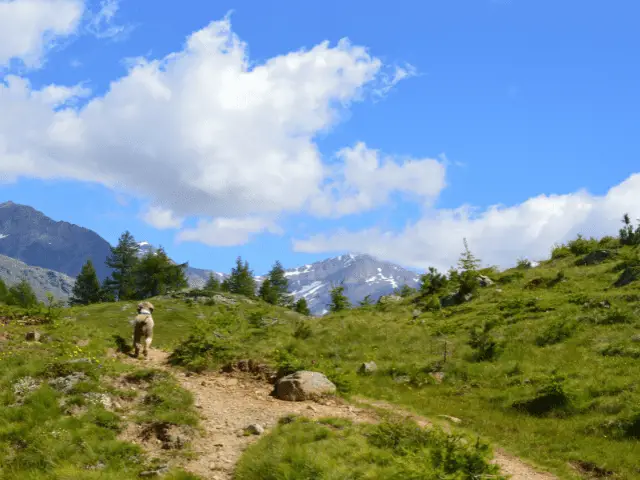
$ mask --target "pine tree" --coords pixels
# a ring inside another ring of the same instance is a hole
[[[8,295],[8,289],[6,284],[0,277],[0,302],[6,302]]]
[[[264,301],[273,305],[278,305],[278,293],[277,291],[271,282],[270,278],[266,278],[261,285],[259,291],[259,297]]]
[[[274,291],[277,298],[276,304],[281,305],[291,304],[292,298],[290,298],[288,281],[286,277],[284,269],[279,261],[276,261],[268,275],[271,287]]]
[[[249,268],[249,264],[245,261],[243,264],[241,257],[237,257],[236,263],[236,267],[232,269],[231,275],[228,280],[228,284],[229,292],[232,293],[242,295],[249,297],[255,297],[256,293],[256,283],[252,272]]]
[[[217,292],[221,290],[221,284],[218,278],[212,273],[210,273],[207,281],[204,287],[204,290],[209,293],[212,293]]]
[[[359,305],[363,307],[365,307],[373,305],[373,301],[370,294],[369,294],[365,296],[363,300],[359,302]]]
[[[24,279],[12,286],[8,289],[7,304],[19,306],[25,308],[35,307],[39,303],[35,294],[30,284]]]
[[[100,302],[115,302],[116,300],[115,295],[113,290],[109,284],[109,280],[107,277],[103,282],[100,288]]]
[[[304,297],[301,297],[296,303],[295,301],[294,310],[297,312],[303,315],[309,316],[311,314],[307,301]]]
[[[421,276],[420,293],[423,295],[437,295],[441,293],[446,287],[448,282],[446,276],[440,273],[433,267],[429,267],[428,272]]]
[[[73,305],[86,305],[94,303],[98,303],[101,299],[101,286],[97,276],[96,271],[91,260],[89,259],[82,268],[80,273],[76,279],[75,285],[74,285],[70,302]]]
[[[329,310],[332,312],[337,312],[345,310],[351,307],[349,300],[344,294],[345,287],[341,285],[333,288],[330,293],[331,297],[331,302],[329,305]]]
[[[222,292],[230,293],[231,289],[229,278],[225,278],[221,283],[221,284],[220,288]]]
[[[117,300],[125,300],[134,299],[136,292],[136,285],[134,273],[134,269],[139,261],[138,257],[139,247],[131,233],[127,231],[120,236],[117,247],[111,247],[111,255],[107,258],[106,263],[113,271],[112,275],[106,284],[112,291]]]
[[[163,248],[161,247],[154,252],[149,252],[142,257],[137,263],[134,268],[135,288],[137,298],[147,298],[165,294],[170,291],[174,291],[184,288],[188,285],[184,272],[188,264],[176,264],[170,260]]]
[[[479,274],[478,269],[480,265],[480,260],[475,257],[470,251],[466,239],[463,240],[465,249],[460,258],[458,264],[461,271],[459,275],[459,280],[460,288],[458,294],[461,299],[466,295],[474,292],[478,286],[478,278]]]

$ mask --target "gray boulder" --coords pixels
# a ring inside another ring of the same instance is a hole
[[[615,283],[615,287],[621,287],[629,284],[639,279],[640,279],[640,267],[627,267],[622,273],[618,279]]]
[[[478,278],[478,282],[481,287],[488,287],[493,285],[494,283],[489,277],[484,275],[480,275]]]
[[[323,374],[318,372],[304,371],[300,371],[284,377],[277,382],[275,393],[276,397],[282,400],[291,401],[315,400],[336,393],[336,386]]]
[[[376,363],[372,361],[373,362],[366,362],[362,364],[358,370],[359,373],[364,375],[368,375],[373,373],[377,371],[379,369],[378,368]]]

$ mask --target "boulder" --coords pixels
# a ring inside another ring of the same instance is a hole
[[[488,287],[493,285],[495,283],[489,277],[484,275],[480,275],[478,278],[478,282],[481,287]]]
[[[277,382],[275,392],[276,397],[282,400],[291,401],[315,400],[325,396],[335,394],[336,390],[336,386],[323,374],[318,372],[304,371],[300,371],[291,375],[285,376]]]
[[[403,300],[401,296],[395,295],[388,295],[386,296],[382,296],[380,299],[380,303],[384,304],[391,303],[397,303],[402,301]]]
[[[378,368],[376,363],[372,361],[373,362],[366,362],[361,365],[358,370],[359,373],[362,374],[366,375],[371,374],[377,371]]]
[[[34,341],[36,342],[40,341],[41,335],[41,333],[37,331],[31,331],[26,333],[25,338],[28,341]]]
[[[601,263],[609,259],[613,256],[613,252],[609,250],[597,250],[588,254],[584,257],[576,262],[578,266],[579,265],[585,266],[596,265]]]
[[[615,287],[621,287],[629,284],[639,279],[640,277],[640,267],[627,267],[622,273],[618,279],[615,283]]]

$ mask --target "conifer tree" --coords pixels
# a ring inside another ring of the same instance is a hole
[[[0,277],[0,302],[6,302],[8,295],[8,289],[6,284]]]
[[[69,302],[73,305],[86,305],[99,302],[101,299],[101,286],[99,281],[92,261],[89,259],[82,268],[80,273],[76,279]]]
[[[330,293],[331,297],[331,302],[329,305],[329,310],[332,312],[337,312],[345,310],[351,307],[349,300],[344,294],[345,287],[341,285],[333,288]]]
[[[363,307],[365,307],[373,305],[373,301],[370,294],[369,294],[365,296],[363,300],[359,302],[359,305]]]
[[[136,264],[134,268],[134,274],[137,298],[147,298],[165,294],[170,291],[178,290],[184,288],[188,285],[184,272],[188,264],[176,264],[170,260],[163,248],[161,247],[154,252],[149,252],[142,257]]]
[[[249,264],[246,260],[243,264],[241,257],[237,257],[236,263],[236,267],[233,268],[230,276],[228,279],[228,284],[229,292],[231,293],[243,295],[249,297],[255,297],[256,293],[256,283],[252,272],[249,268]]]
[[[278,305],[278,293],[272,283],[270,278],[266,278],[262,283],[259,290],[259,297],[264,301],[273,305]]]
[[[135,268],[139,260],[138,257],[139,247],[131,233],[127,231],[120,236],[117,246],[111,248],[111,255],[107,258],[106,263],[113,271],[111,276],[106,285],[113,293],[117,300],[123,300],[134,299],[136,295],[136,281],[134,273]]]
[[[275,305],[279,305],[283,306],[291,303],[292,299],[289,293],[288,281],[286,277],[284,269],[279,261],[277,260],[268,274],[268,283],[265,287],[265,291],[267,293],[270,300],[265,300]]]
[[[429,267],[428,272],[424,274],[420,277],[421,282],[420,287],[420,293],[423,295],[439,295],[446,287],[448,282],[446,276],[439,273],[437,269],[433,267]]]
[[[295,301],[294,310],[298,313],[308,316],[311,314],[307,301],[304,297],[301,297],[296,303]]]
[[[478,281],[480,261],[470,252],[466,238],[463,241],[465,249],[458,262],[458,265],[461,271],[459,275],[459,285],[460,283],[459,296],[461,297],[474,292],[478,286]]]
[[[212,293],[217,292],[221,290],[221,283],[217,277],[212,273],[210,273],[206,283],[204,287],[204,290],[209,293]]]

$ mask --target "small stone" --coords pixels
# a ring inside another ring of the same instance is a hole
[[[453,423],[458,424],[462,423],[462,420],[456,417],[451,416],[447,415],[439,415],[440,418],[443,418],[452,422]]]
[[[376,363],[372,361],[373,362],[366,362],[361,365],[358,371],[361,374],[371,374],[377,371],[378,369],[377,365]]]
[[[82,339],[77,342],[76,345],[80,347],[85,347],[89,345],[90,341],[87,339]]]
[[[265,430],[263,426],[259,424],[253,424],[248,426],[245,430],[248,433],[254,435],[261,435],[263,434]]]
[[[37,331],[30,331],[32,332],[27,332],[25,336],[26,341],[32,341],[36,342],[40,341],[41,335],[41,333]]]

